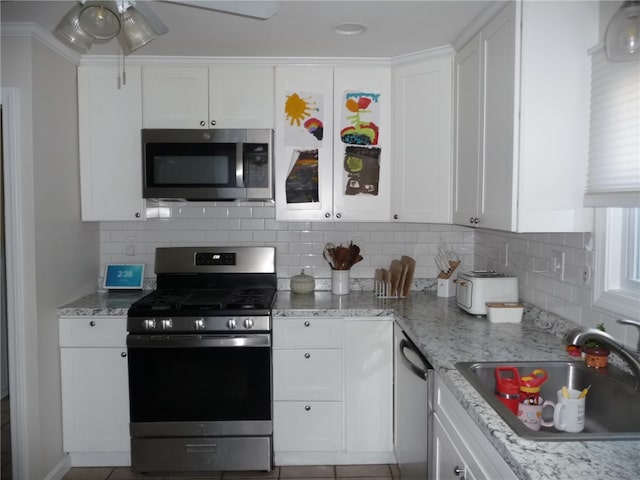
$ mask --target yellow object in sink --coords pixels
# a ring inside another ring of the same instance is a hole
[[[563,397],[566,399],[568,399],[570,398],[568,390],[566,386],[563,386],[561,389]]]

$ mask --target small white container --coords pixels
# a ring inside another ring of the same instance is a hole
[[[349,294],[350,290],[350,270],[331,270],[332,278],[331,286],[331,290],[332,294],[339,295],[344,295]]]
[[[524,310],[524,304],[516,302],[486,302],[487,318],[492,323],[519,323],[521,322]]]

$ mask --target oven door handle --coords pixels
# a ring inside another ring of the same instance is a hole
[[[191,334],[165,335],[143,335],[129,334],[127,337],[127,348],[204,348],[227,347],[270,347],[271,343],[270,334],[236,335],[195,335]]]

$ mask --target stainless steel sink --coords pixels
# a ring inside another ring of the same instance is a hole
[[[565,361],[542,361],[538,362],[461,362],[455,366],[517,434],[527,439],[543,441],[629,440],[640,440],[640,393],[634,389],[635,381],[634,377],[611,365],[604,369],[597,370],[586,366],[582,361],[569,362]],[[515,366],[522,375],[530,374],[534,369],[544,369],[548,375],[547,381],[542,385],[540,393],[545,400],[551,400],[555,403],[557,399],[557,391],[563,386],[581,390],[591,385],[585,404],[585,429],[579,433],[569,433],[550,428],[543,427],[538,431],[534,431],[525,426],[495,395],[495,378],[494,369],[499,366]]]

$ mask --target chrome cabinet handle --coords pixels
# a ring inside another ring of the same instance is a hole
[[[309,359],[311,355],[310,356],[310,352],[309,354],[308,352],[304,354],[305,359]]]
[[[399,219],[399,215],[398,214],[394,214],[393,217],[394,220],[398,220]]]
[[[121,352],[121,354],[120,354],[122,358],[124,358],[128,355],[127,354],[126,352]]]
[[[200,126],[205,126],[206,124],[206,122],[204,121],[200,121]]]
[[[342,217],[341,213],[337,213],[336,216],[336,218],[340,219]]]
[[[326,217],[324,218],[330,218],[330,213],[328,212],[326,212],[324,216]]]
[[[134,218],[140,218],[141,216],[142,215],[138,212],[136,212],[134,216],[136,217]]]
[[[305,327],[309,327],[311,325],[310,322],[311,321],[305,321],[304,324]]]
[[[89,324],[91,327],[95,327],[96,326],[96,322],[92,320],[92,322],[91,320]]]
[[[304,411],[309,411],[311,410],[311,406],[309,405],[305,405],[304,409],[306,410]]]
[[[456,465],[453,470],[453,471],[456,476],[460,476],[460,474],[464,473],[464,469],[462,469],[458,466]],[[464,480],[464,477],[462,477],[461,480]]]
[[[212,121],[210,122],[212,126],[214,126],[218,123],[214,120],[210,120]]]

